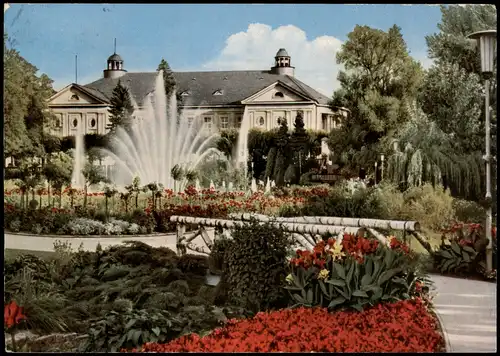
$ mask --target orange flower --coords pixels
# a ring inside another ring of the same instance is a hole
[[[11,328],[11,327],[20,323],[21,321],[26,319],[26,318],[24,314],[23,315],[24,309],[23,307],[19,307],[15,301],[12,301],[12,302],[4,306],[4,324],[7,328]]]

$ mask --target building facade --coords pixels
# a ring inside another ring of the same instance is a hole
[[[223,129],[238,128],[241,124],[244,115],[248,115],[250,127],[268,130],[279,126],[278,119],[286,119],[291,128],[298,111],[302,111],[306,129],[329,131],[342,123],[348,116],[348,110],[344,108],[330,109],[328,98],[294,77],[294,69],[291,65],[291,58],[285,49],[280,49],[274,59],[274,65],[270,70],[248,71],[175,72],[174,75],[182,100],[183,117],[190,122],[201,121],[207,131],[212,132]],[[146,99],[154,95],[158,72],[148,72],[130,73],[125,70],[123,59],[116,53],[109,57],[101,79],[85,85],[71,83],[49,99],[49,107],[57,118],[57,124],[52,133],[61,137],[74,135],[81,130],[87,134],[95,133],[104,134],[108,131],[110,102],[113,90],[119,82],[128,88],[132,98],[139,108],[143,106]]]

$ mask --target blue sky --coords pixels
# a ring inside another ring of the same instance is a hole
[[[29,61],[54,80],[54,88],[59,89],[75,80],[75,54],[78,54],[78,83],[83,84],[99,79],[106,64],[107,57],[113,53],[113,40],[117,37],[117,52],[124,58],[124,67],[129,71],[154,71],[163,56],[174,70],[223,70],[266,69],[272,66],[275,53],[281,47],[285,47],[290,54],[298,78],[329,96],[337,86],[336,77],[339,67],[335,62],[335,53],[356,24],[369,26],[386,30],[394,24],[400,26],[411,54],[426,66],[430,63],[426,57],[427,49],[424,36],[437,32],[441,14],[438,6],[424,5],[381,5],[295,4],[120,4],[11,4],[5,15],[4,28],[13,41],[14,47]]]

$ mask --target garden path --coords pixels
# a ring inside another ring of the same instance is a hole
[[[432,275],[431,278],[435,284],[437,294],[434,300],[435,309],[441,320],[452,352],[497,352],[497,330],[496,283],[437,275]]]
[[[436,311],[440,318],[451,348],[450,352],[496,352],[497,333],[496,328],[497,313],[496,308],[496,283],[435,275],[430,276],[435,284],[437,294],[434,300]],[[140,240],[154,247],[165,246],[175,250],[175,234],[159,237],[125,237],[116,238],[112,237],[100,238],[54,238],[37,236],[21,235],[4,233],[5,249],[44,251],[53,251],[53,242],[57,240],[70,242],[73,248],[77,248],[83,242],[85,250],[94,250],[99,241],[103,247],[119,244],[127,240]],[[204,246],[200,237],[200,241],[195,240],[193,245]],[[209,231],[209,235],[213,238],[213,231]]]

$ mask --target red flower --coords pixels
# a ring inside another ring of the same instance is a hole
[[[26,319],[25,315],[23,314],[24,310],[24,308],[23,307],[19,307],[15,301],[12,301],[12,302],[4,306],[4,326],[8,328],[10,328],[15,325],[19,324],[22,320]]]
[[[289,352],[442,352],[444,344],[441,334],[436,331],[437,321],[428,313],[422,300],[416,299],[387,304],[382,304],[359,312],[345,311],[330,313],[324,308],[307,308],[287,309],[257,314],[253,319],[229,320],[222,329],[221,327],[203,338],[196,334],[185,335],[166,344],[147,343],[139,350],[131,350],[136,352]]]

